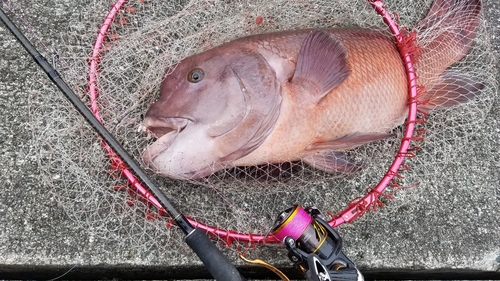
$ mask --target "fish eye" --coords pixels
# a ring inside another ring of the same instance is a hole
[[[202,69],[198,68],[194,68],[188,73],[187,80],[192,83],[196,83],[202,80],[204,76],[204,73]]]

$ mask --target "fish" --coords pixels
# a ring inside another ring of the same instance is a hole
[[[231,41],[204,52],[183,59],[178,65],[167,68],[165,77],[161,84],[159,99],[149,107],[142,123],[156,139],[143,153],[143,162],[156,172],[175,179],[200,179],[226,168],[301,161],[317,169],[331,173],[352,173],[361,169],[361,165],[349,159],[344,151],[393,136],[390,131],[404,123],[408,110],[408,90],[406,72],[394,39],[387,31],[352,27],[293,30],[248,36]],[[448,68],[467,54],[474,40],[480,22],[481,0],[435,0],[424,18],[418,25],[422,34],[434,37],[416,53],[419,59],[416,68],[426,74],[417,77],[417,82],[425,91],[419,110],[429,112],[467,102],[479,93],[483,87],[482,83],[474,81],[465,74]]]

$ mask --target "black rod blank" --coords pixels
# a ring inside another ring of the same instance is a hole
[[[16,38],[45,72],[57,87],[64,93],[67,98],[84,117],[94,128],[98,133],[127,165],[135,174],[148,188],[155,196],[170,215],[177,220],[181,215],[161,191],[159,190],[142,170],[135,160],[126,152],[120,144],[97,119],[93,114],[82,102],[78,97],[64,81],[57,72],[37,50],[10,20],[0,7],[0,18]],[[187,221],[187,224],[183,223],[179,225],[186,234],[192,231],[193,227]]]

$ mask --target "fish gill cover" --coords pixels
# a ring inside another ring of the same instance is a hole
[[[176,204],[191,217],[218,228],[243,232],[268,233],[276,214],[292,204],[313,205],[326,212],[334,213],[344,208],[352,199],[362,195],[382,177],[396,154],[405,127],[401,126],[391,131],[395,136],[347,151],[348,158],[363,165],[363,169],[351,175],[325,173],[299,161],[276,166],[233,168],[215,173],[201,180],[177,180],[158,175],[141,162],[144,151],[154,140],[141,123],[148,107],[158,99],[165,69],[175,65],[182,59],[244,36],[269,32],[306,28],[345,27],[355,26],[373,29],[388,29],[365,0],[342,1],[142,1],[127,1],[114,19],[98,58],[99,70],[97,77],[98,104],[105,126],[144,167],[169,197],[175,198]],[[139,197],[110,163],[92,129],[74,112],[57,91],[45,85],[42,94],[34,96],[31,114],[34,150],[40,165],[44,183],[70,217],[97,237],[128,245],[132,252],[154,248],[161,252],[180,239],[180,232],[166,228],[169,218],[156,218],[156,211]],[[425,126],[425,141],[418,143],[417,157],[405,162],[411,167],[398,182],[400,186],[429,185],[437,180],[444,166],[460,159],[459,148],[465,146],[478,124],[482,122],[496,96],[494,57],[487,22],[481,21],[471,49],[463,59],[450,67],[485,85],[480,94],[467,103],[431,113]],[[55,47],[59,58],[54,58],[59,71],[82,99],[87,100],[88,64],[96,33],[112,3],[105,1],[94,1],[79,16],[74,17],[62,36],[61,45]],[[417,25],[428,11],[432,1],[402,1],[384,1],[389,11],[396,11],[401,24],[418,32],[422,25]],[[424,46],[433,30],[423,30],[418,36],[418,45]],[[400,200],[406,200],[402,191]]]

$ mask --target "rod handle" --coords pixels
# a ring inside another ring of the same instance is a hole
[[[201,229],[197,228],[186,236],[185,241],[196,254],[204,264],[212,276],[218,281],[242,281],[246,280],[240,274],[234,266],[222,252],[221,252]]]

